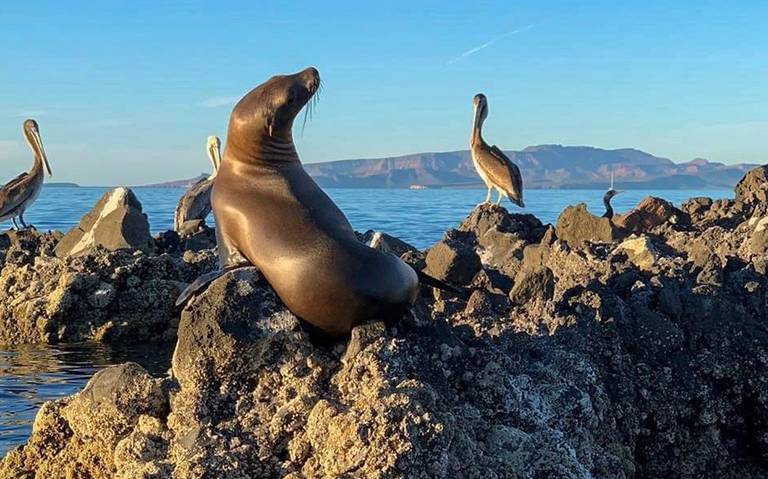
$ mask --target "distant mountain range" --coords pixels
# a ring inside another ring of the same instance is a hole
[[[608,150],[583,146],[542,145],[529,147],[521,151],[506,151],[507,155],[520,167],[526,188],[563,189],[604,189],[609,186],[611,173],[615,174],[615,188],[620,189],[683,189],[732,188],[754,164],[738,164],[730,165],[699,159],[684,163],[679,163],[635,149]],[[469,150],[441,153],[421,153],[389,158],[346,160],[305,164],[306,171],[323,187],[350,188],[407,188],[411,187],[454,188],[482,187],[482,183],[474,168]],[[146,186],[161,187],[177,187],[191,184],[200,177]]]
[[[140,188],[188,188],[196,183],[201,179],[207,178],[209,174],[202,173],[196,177],[187,179],[175,180],[161,183],[142,185],[136,187]]]

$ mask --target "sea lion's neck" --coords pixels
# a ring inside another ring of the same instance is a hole
[[[228,139],[225,156],[236,159],[236,161],[251,164],[270,164],[268,165],[299,163],[300,161],[294,144],[291,137],[285,138],[277,138],[266,136],[261,138],[249,138],[242,140],[239,138]]]

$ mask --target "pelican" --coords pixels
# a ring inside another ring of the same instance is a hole
[[[211,204],[210,199],[212,186],[221,162],[220,147],[220,139],[216,136],[209,136],[207,140],[206,150],[213,167],[211,175],[206,178],[201,179],[194,184],[188,190],[180,199],[175,211],[174,222],[174,229],[178,232],[186,221],[195,220],[204,220],[211,211]]]
[[[24,230],[28,228],[23,218],[24,212],[37,198],[41,192],[44,178],[44,168],[52,176],[51,170],[42,143],[37,122],[32,119],[26,119],[23,125],[23,131],[25,139],[34,155],[34,164],[30,171],[21,174],[3,186],[0,190],[0,222],[11,220],[15,229],[20,230],[15,218],[18,218]]]
[[[474,119],[472,133],[470,141],[472,159],[478,173],[485,183],[488,189],[487,197],[483,204],[491,204],[492,190],[496,189],[499,195],[496,205],[500,204],[504,195],[520,207],[524,207],[522,178],[519,168],[496,146],[489,146],[482,137],[482,126],[488,114],[488,104],[485,95],[477,94],[474,98]]]
[[[606,211],[603,216],[605,218],[612,219],[614,215],[613,209],[610,203],[611,199],[621,192],[614,189],[614,175],[612,171],[611,176],[611,183],[610,188],[606,192],[603,198],[603,201],[606,208]]]

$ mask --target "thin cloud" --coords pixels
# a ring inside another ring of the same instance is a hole
[[[447,62],[448,65],[453,64],[478,52],[490,46],[507,37],[530,30],[536,26],[535,24],[531,24],[524,27],[506,32],[496,37],[485,43],[470,49],[464,52],[460,55],[452,59]]]
[[[241,98],[238,96],[216,96],[205,99],[196,105],[203,108],[214,108],[233,105]]]
[[[18,118],[31,118],[42,117],[50,114],[46,111],[42,110],[25,110],[7,109],[3,110],[1,115],[5,117]]]
[[[119,127],[124,126],[128,124],[125,120],[119,119],[94,119],[96,120],[91,120],[81,123],[81,126],[89,128],[102,128]]]

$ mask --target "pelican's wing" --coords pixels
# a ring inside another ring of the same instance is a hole
[[[187,190],[180,198],[174,212],[174,230],[178,231],[181,225],[182,221],[182,215],[186,208],[185,203],[187,196],[188,192]]]
[[[522,198],[522,191],[523,187],[522,180],[522,176],[517,165],[512,162],[496,145],[490,147],[486,156],[487,161],[483,161],[483,165],[486,173],[491,181],[497,186],[508,192],[513,192]]]
[[[0,190],[0,217],[4,216],[14,210],[20,205],[33,193],[32,189],[24,187],[29,177],[29,173],[25,172],[20,174],[3,186]]]
[[[210,195],[213,184],[213,180],[204,179],[194,184],[181,198],[177,206],[174,218],[174,227],[178,230],[185,221],[197,219],[205,219],[211,210]]]

